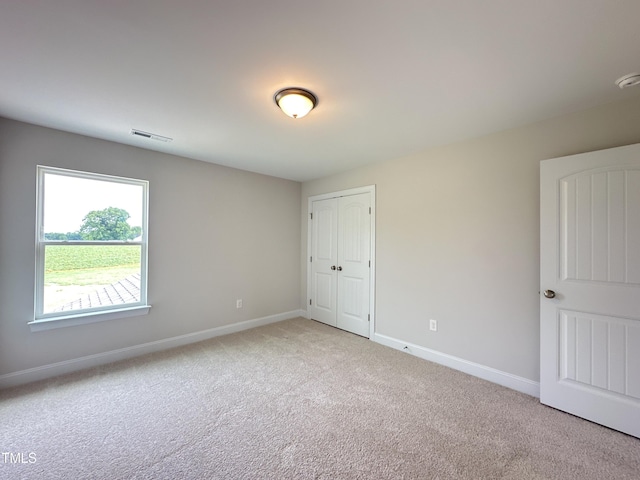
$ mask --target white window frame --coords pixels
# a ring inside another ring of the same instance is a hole
[[[143,315],[147,314],[150,308],[147,302],[148,226],[148,181],[136,179],[37,165],[36,211],[36,243],[34,319],[28,323],[32,331],[46,330],[56,328],[97,322],[107,320]],[[45,247],[49,245],[139,245],[141,249],[141,263],[140,300],[135,303],[129,303],[125,305],[114,305],[74,311],[43,313],[44,305]],[[143,188],[142,211],[142,233],[140,241],[53,241],[44,239],[44,202],[45,174],[52,174],[84,179],[97,180],[139,186]]]

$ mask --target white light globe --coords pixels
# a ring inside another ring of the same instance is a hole
[[[292,89],[283,90],[277,93],[275,99],[278,105],[285,114],[293,118],[301,118],[307,115],[315,106],[315,96],[309,92],[299,89]]]

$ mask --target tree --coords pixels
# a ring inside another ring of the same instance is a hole
[[[128,222],[130,215],[126,210],[114,207],[109,207],[102,210],[98,210],[90,211],[84,218],[79,231],[83,240],[99,241],[114,240],[131,240],[140,234],[140,227],[131,227]]]
[[[44,234],[44,239],[48,241],[64,241],[83,240],[81,233],[78,231],[74,232],[70,232],[64,233],[52,232]],[[139,227],[133,227],[136,228],[141,228]]]
[[[68,240],[68,239],[67,235],[63,233],[51,232],[49,233],[45,233],[44,235],[44,239],[50,241],[63,241]]]
[[[142,230],[140,226],[135,226],[131,228],[131,232],[129,238],[130,239],[132,240],[142,235]]]

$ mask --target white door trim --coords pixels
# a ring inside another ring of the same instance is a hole
[[[315,201],[341,197],[365,193],[369,193],[371,202],[371,226],[370,241],[371,255],[369,309],[370,313],[369,339],[373,339],[375,332],[375,262],[376,257],[375,252],[375,244],[376,190],[375,185],[369,185],[345,190],[316,195],[308,197],[307,222],[308,222],[307,243],[307,255],[306,259],[307,269],[307,289],[306,308],[308,311],[309,301],[312,295],[312,275],[310,263],[310,259],[312,250],[312,229],[311,214],[313,210],[313,202]]]

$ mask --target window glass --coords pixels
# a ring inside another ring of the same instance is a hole
[[[141,255],[141,247],[137,245],[124,246],[106,245],[45,245],[45,260],[43,313],[61,312],[140,303]]]
[[[36,320],[81,313],[101,311],[146,304],[147,181],[43,167],[38,167],[38,211]]]
[[[143,199],[144,189],[142,185],[118,183],[114,181],[69,176],[58,173],[44,172],[44,200],[43,231],[46,239],[51,240],[121,240],[132,239],[141,235]],[[131,229],[138,229],[138,235],[131,236],[132,230],[127,230],[125,224]]]

